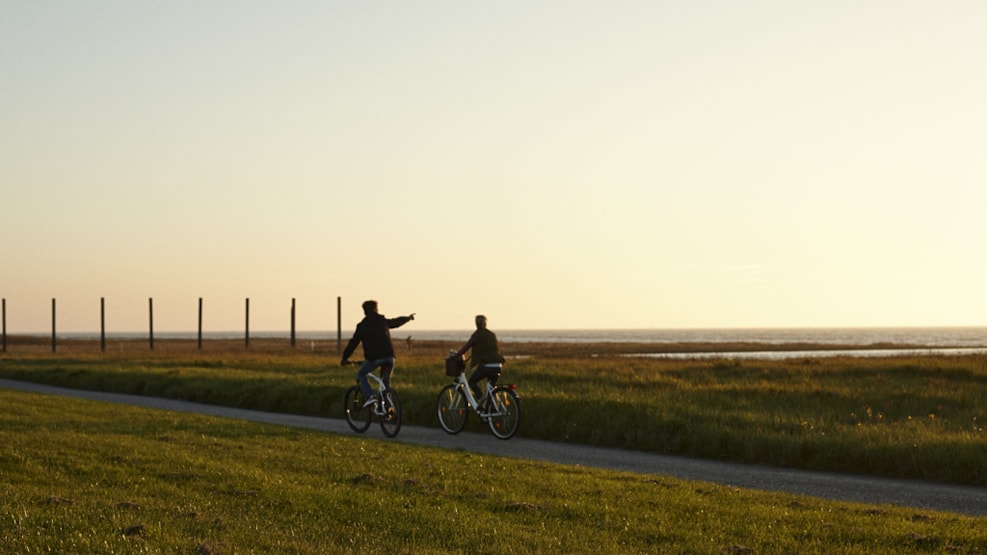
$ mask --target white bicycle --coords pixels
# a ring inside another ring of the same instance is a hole
[[[466,364],[461,357],[453,357],[446,360],[446,375],[455,378],[452,384],[445,386],[439,393],[436,407],[439,424],[448,434],[457,434],[463,430],[466,424],[470,411],[475,412],[480,419],[488,424],[492,434],[499,439],[506,440],[514,436],[520,424],[520,399],[514,384],[492,386],[487,379],[485,394],[480,399],[476,399],[465,375]]]
[[[397,393],[380,378],[372,372],[366,375],[376,386],[376,398],[377,402],[369,406],[365,406],[365,396],[359,384],[352,386],[346,391],[344,399],[344,406],[347,423],[355,432],[363,433],[370,427],[373,417],[378,416],[381,428],[385,436],[392,438],[396,436],[400,430],[402,422],[402,413],[400,400]],[[381,372],[389,372],[391,368],[384,368]],[[349,364],[360,364],[360,362],[349,362]]]

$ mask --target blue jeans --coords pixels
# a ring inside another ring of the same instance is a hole
[[[395,364],[395,357],[372,360],[366,360],[361,366],[357,374],[357,380],[363,392],[366,399],[373,397],[375,393],[366,375],[378,367],[382,368],[380,376],[386,386],[389,386],[391,374]]]

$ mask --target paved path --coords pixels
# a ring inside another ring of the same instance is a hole
[[[744,465],[612,449],[549,442],[516,437],[508,441],[497,440],[487,433],[462,433],[452,437],[439,429],[405,425],[394,441],[517,458],[674,477],[766,491],[777,491],[822,498],[878,505],[887,504],[926,510],[951,512],[976,516],[987,516],[987,488],[937,484],[924,482],[790,470],[756,465]],[[159,398],[69,389],[24,382],[0,379],[0,388],[11,389],[133,405],[157,409],[194,413],[353,435],[344,420],[274,413],[209,405]],[[376,424],[364,435],[374,438],[384,438]]]

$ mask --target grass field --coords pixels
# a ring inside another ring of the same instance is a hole
[[[364,436],[329,434],[240,421],[0,390],[0,469],[0,553],[64,553],[81,554],[182,553],[201,555],[260,553],[297,554],[350,553],[839,553],[844,554],[987,553],[987,519],[754,492],[702,483],[533,462],[406,445]]]
[[[985,420],[987,416],[987,355],[874,358],[840,357],[774,361],[704,360],[663,360],[620,356],[637,347],[617,344],[572,347],[558,344],[519,344],[503,346],[511,358],[502,380],[517,383],[524,403],[520,436],[731,461],[962,484],[987,485]],[[199,352],[194,341],[163,343],[152,353],[140,342],[113,344],[103,354],[91,343],[67,345],[55,354],[21,345],[0,357],[0,376],[73,387],[158,396],[270,411],[310,415],[341,415],[343,391],[353,383],[355,369],[339,367],[334,344],[292,349],[283,341],[244,348],[242,343],[212,344]],[[402,398],[406,423],[436,427],[434,405],[437,392],[447,382],[441,362],[450,345],[437,342],[418,345],[413,351],[400,353],[394,383]]]

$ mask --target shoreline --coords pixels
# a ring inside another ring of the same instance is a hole
[[[987,326],[934,326],[928,327],[714,328],[568,329],[495,329],[501,343],[624,344],[646,344],[663,346],[682,344],[730,344],[813,345],[854,348],[873,345],[935,347],[987,347]],[[127,331],[94,330],[88,331],[19,331],[13,334],[9,328],[4,329],[8,338],[24,338],[31,341],[51,341],[53,335],[59,341],[82,340],[148,340],[152,334],[155,340],[215,340],[244,341],[248,335],[250,340],[288,340],[293,336],[300,342],[336,341],[341,336],[347,340],[353,331],[347,327],[341,330],[258,329],[179,331],[166,329]],[[446,330],[407,328],[392,330],[394,341],[441,341],[464,342],[472,332],[472,328]]]
[[[601,341],[597,342],[527,341],[500,340],[501,350],[507,358],[543,357],[550,358],[577,358],[615,356],[661,359],[780,359],[847,356],[851,357],[954,356],[987,354],[987,345],[978,346],[881,342],[868,344],[795,342],[783,343],[764,341],[730,342],[680,342],[670,343]],[[141,336],[133,337],[107,336],[104,349],[99,336],[82,338],[55,336],[54,345],[51,336],[23,335],[7,335],[6,350],[0,353],[0,357],[23,355],[183,355],[237,355],[248,354],[337,356],[349,338],[344,336],[341,343],[335,338],[297,338],[293,346],[288,336],[237,338],[203,338],[200,344],[197,338],[178,338]],[[396,339],[394,345],[399,357],[444,359],[448,351],[458,349],[465,340]]]

